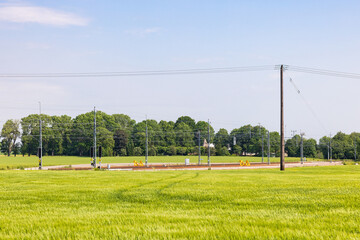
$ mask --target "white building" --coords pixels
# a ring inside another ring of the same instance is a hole
[[[210,148],[215,148],[215,144],[212,143],[208,144],[205,138],[204,140],[203,147],[208,148],[209,144],[210,146]]]

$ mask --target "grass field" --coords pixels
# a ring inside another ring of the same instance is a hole
[[[0,158],[0,170],[10,169],[14,169],[32,167],[38,167],[38,158],[35,156],[27,157],[19,156],[15,157],[13,156],[9,157],[2,155]],[[43,156],[43,166],[65,165],[84,164],[90,164],[90,157],[63,156]],[[189,158],[191,163],[198,163],[198,156],[149,156],[149,163],[184,163],[185,158]],[[249,157],[227,156],[211,156],[211,163],[235,162],[239,162],[240,160],[252,162],[261,162],[261,157]],[[102,163],[131,163],[135,160],[138,162],[143,161],[144,163],[145,156],[141,156],[139,157],[105,157],[102,159]],[[301,160],[298,158],[286,158],[286,161],[290,162],[297,161]],[[280,162],[279,158],[270,158],[271,162]],[[202,156],[202,163],[207,163],[207,156]],[[324,161],[324,159],[315,159],[309,158],[308,161]],[[267,162],[267,158],[265,156],[264,161]]]
[[[281,172],[277,169],[256,169],[244,171],[229,170],[225,171],[188,171],[134,172],[100,171],[0,171],[0,239],[179,239],[360,239],[360,166],[334,166],[330,167],[294,168]]]

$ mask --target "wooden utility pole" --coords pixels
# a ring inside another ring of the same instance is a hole
[[[284,67],[285,66],[281,65],[280,70],[280,81],[281,99],[281,127],[280,125],[281,131],[280,129],[281,134],[280,149],[280,170],[283,171],[285,170],[285,158],[284,139],[284,103],[283,84],[283,73]]]
[[[210,158],[211,154],[210,145],[210,122],[208,118],[208,166],[211,166]]]
[[[303,139],[304,133],[300,133],[301,139],[301,144],[300,148],[301,146],[300,151],[301,163],[302,165],[304,160],[303,151]]]
[[[40,127],[39,131],[40,132],[39,147],[38,152],[39,162],[39,170],[43,169],[42,168],[42,147],[43,149],[42,144],[42,127],[41,110],[41,102],[39,102],[39,114],[40,112],[39,119],[39,129]]]
[[[146,135],[145,150],[145,165],[147,168],[148,164],[148,133],[147,118],[147,114],[146,117]]]
[[[94,168],[98,167],[95,165],[97,165],[96,160],[96,147],[97,149],[96,144],[96,109],[94,105],[94,127],[93,131],[94,129],[93,137],[94,141],[93,139],[93,145],[94,149],[93,151],[94,155],[93,166]]]
[[[200,130],[198,130],[198,155],[199,153],[198,160],[198,165],[201,165],[201,139]]]

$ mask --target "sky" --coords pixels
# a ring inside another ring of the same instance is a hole
[[[281,64],[356,73],[360,73],[359,63],[360,51],[360,27],[360,1],[261,1],[199,0],[149,1],[131,0],[111,1],[79,0],[45,1],[35,0],[13,1],[0,1],[0,74],[115,72],[257,66]],[[94,107],[109,114],[123,113],[138,121],[144,120],[146,115],[149,119],[175,121],[179,116],[189,115],[197,121],[209,119],[215,130],[225,128],[230,131],[246,124],[261,125],[272,131],[280,131],[280,96],[279,71],[274,69],[264,71],[227,73],[151,76],[76,78],[0,78],[0,126],[8,119],[19,119],[33,113],[38,113],[40,101],[43,113],[51,115],[66,114],[72,116],[91,111]],[[286,136],[290,138],[292,130],[305,133],[305,137],[318,139],[323,136],[339,132],[360,132],[360,99],[358,95],[360,80],[293,72],[290,67],[284,76],[285,114]],[[291,78],[299,90],[299,95],[289,79]]]

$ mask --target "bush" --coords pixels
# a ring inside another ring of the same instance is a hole
[[[193,147],[189,147],[187,148],[186,149],[186,155],[193,155],[194,153],[194,148]]]
[[[316,157],[316,158],[320,159],[324,159],[324,156],[322,152],[317,152]]]
[[[178,147],[177,150],[177,154],[180,155],[186,155],[187,151],[187,148],[185,147]]]
[[[175,146],[171,146],[167,148],[167,152],[166,153],[171,156],[174,155],[178,154],[177,153],[177,148]]]
[[[127,152],[125,148],[124,148],[120,150],[120,156],[127,156]]]
[[[242,148],[240,146],[236,145],[234,145],[232,149],[232,153],[238,156],[241,155],[242,151]]]
[[[206,155],[207,157],[208,153],[208,148],[202,147],[201,148],[201,155]],[[214,148],[210,148],[210,154],[211,156],[215,156],[216,154],[216,149]]]
[[[219,149],[217,149],[216,155],[223,156],[229,156],[230,154],[227,148],[227,147],[224,146]]]
[[[169,148],[166,147],[160,146],[155,149],[157,149],[157,153],[158,157],[159,155],[163,155],[167,154],[167,149]]]
[[[143,150],[139,147],[135,147],[133,151],[135,157],[136,156],[142,156],[143,154]]]
[[[157,152],[157,151],[156,147],[152,146],[151,146],[148,151],[148,154],[151,156],[156,156]]]

